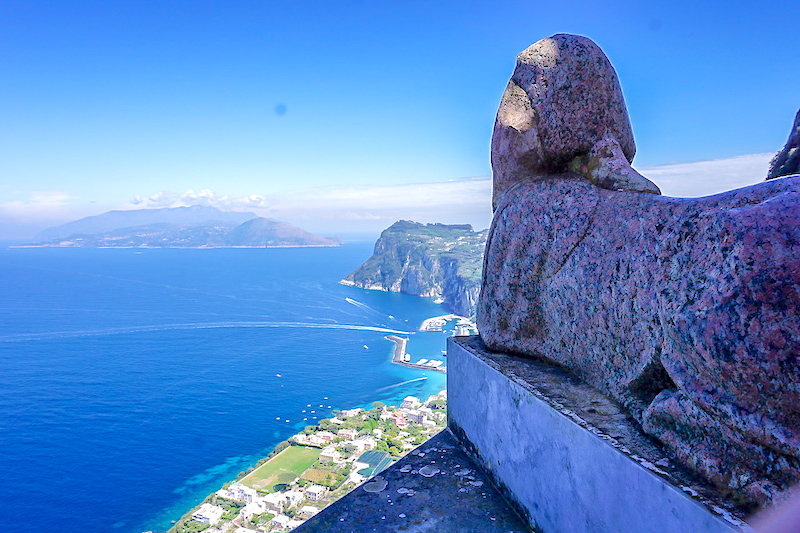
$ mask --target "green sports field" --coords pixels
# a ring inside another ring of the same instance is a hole
[[[275,484],[288,482],[291,476],[299,476],[308,468],[316,462],[322,449],[302,446],[290,446],[268,461],[240,481],[243,484],[257,490],[271,490]]]

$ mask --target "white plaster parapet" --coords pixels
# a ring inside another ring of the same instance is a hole
[[[470,337],[451,337],[448,342],[448,423],[450,428],[475,457],[537,533],[676,533],[697,532],[719,533],[752,532],[733,503],[726,500],[712,488],[669,459],[655,442],[641,432],[616,403],[557,367],[534,359],[487,351],[478,336]]]

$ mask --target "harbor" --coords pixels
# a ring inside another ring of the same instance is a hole
[[[406,346],[409,339],[393,335],[389,335],[384,338],[395,344],[392,360],[392,363],[409,368],[424,370],[431,370],[439,372],[446,373],[446,367],[443,361],[435,360],[421,359],[414,363],[410,361],[410,355],[406,351]]]
[[[419,329],[420,332],[433,331],[443,331],[448,322],[457,321],[453,331],[454,335],[459,336],[465,336],[477,334],[477,328],[473,322],[468,318],[454,314],[448,314],[429,318],[423,321]]]

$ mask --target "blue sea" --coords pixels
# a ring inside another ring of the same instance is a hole
[[[274,445],[334,410],[367,405],[376,400],[395,405],[406,395],[426,397],[445,388],[445,374],[403,368],[390,363],[393,344],[383,338],[392,332],[411,332],[408,350],[414,358],[441,358],[446,332],[415,333],[423,319],[446,313],[429,299],[342,286],[337,282],[371,255],[372,244],[350,244],[335,248],[254,249],[0,249],[0,494],[4,531],[120,532],[165,531],[171,523],[224,483],[271,451]]]

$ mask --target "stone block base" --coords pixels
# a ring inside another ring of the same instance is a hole
[[[682,533],[688,532],[729,533],[753,530],[738,516],[736,508],[713,489],[669,459],[655,442],[643,434],[615,402],[570,375],[562,369],[533,359],[487,351],[478,337],[452,337],[448,343],[448,424],[453,432],[537,533],[626,533],[649,532]]]

